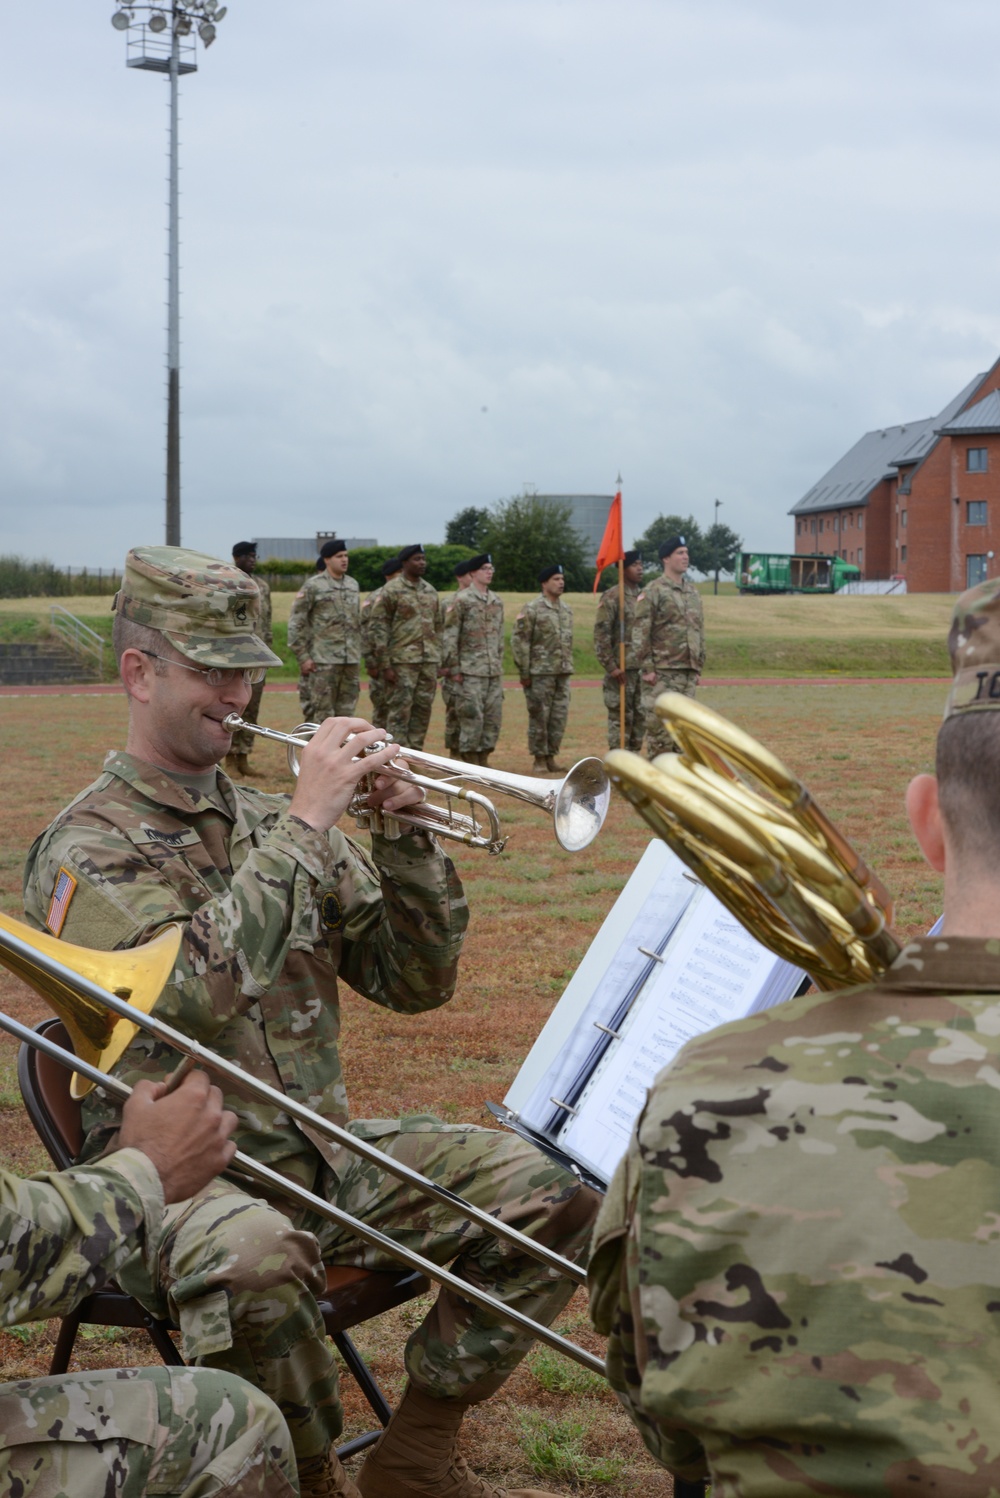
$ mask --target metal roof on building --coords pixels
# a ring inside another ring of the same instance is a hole
[[[270,560],[302,561],[310,566],[314,565],[324,534],[328,540],[333,537],[333,532],[304,538],[272,537],[252,537],[257,548],[258,557],[261,561]],[[373,538],[354,538],[344,537],[348,550],[373,547],[379,543]]]
[[[602,494],[575,495],[571,494],[538,494],[534,496],[541,501],[568,505],[570,509],[570,521],[583,543],[586,566],[593,566],[604,532],[614,495]]]
[[[942,434],[1000,433],[1000,392],[994,390],[982,400],[955,416],[939,429]]]
[[[936,416],[868,432],[790,509],[789,514],[799,515],[847,506],[864,507],[872,490],[885,478],[894,476],[899,466],[917,463],[927,455],[940,433],[955,416],[985,378],[981,372]]]

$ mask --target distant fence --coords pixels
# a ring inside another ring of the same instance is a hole
[[[867,595],[886,595],[890,594],[903,595],[907,594],[907,585],[904,578],[896,576],[883,579],[867,578],[860,581],[847,583],[838,590],[838,594]]]
[[[75,595],[114,595],[122,582],[120,572],[109,569],[95,569],[57,568],[45,561],[29,561],[18,556],[0,555],[0,598],[61,597]]]

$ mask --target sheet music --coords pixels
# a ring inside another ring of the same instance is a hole
[[[658,877],[650,893],[640,907],[612,959],[595,985],[592,996],[526,1104],[519,1110],[522,1121],[544,1133],[554,1112],[553,1100],[566,1097],[601,1033],[595,1023],[609,1024],[620,1001],[650,966],[649,952],[656,951],[665,936],[688,906],[698,887],[691,882],[679,860],[672,859]]]
[[[606,1180],[610,1178],[627,1145],[635,1121],[655,1077],[687,1041],[711,1028],[744,1017],[764,1001],[772,1003],[792,995],[802,975],[798,970],[778,960],[751,937],[708,891],[701,891],[696,911],[690,912],[669,951],[669,959],[650,978],[606,1056],[601,1060],[579,1102],[577,1114],[559,1131],[559,1146]]]

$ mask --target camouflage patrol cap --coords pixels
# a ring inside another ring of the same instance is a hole
[[[281,661],[254,632],[259,613],[260,595],[254,581],[235,565],[185,548],[163,546],[132,549],[127,555],[121,587],[112,608],[126,619],[160,631],[181,654],[200,665],[239,668],[280,665]]]
[[[945,708],[944,719],[963,712],[1000,709],[1000,578],[984,582],[962,594],[954,606],[948,641],[953,673],[953,680]]]

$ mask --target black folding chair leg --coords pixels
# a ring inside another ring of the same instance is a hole
[[[77,1310],[64,1317],[61,1323],[49,1370],[49,1375],[60,1375],[67,1371],[72,1355],[81,1320],[81,1311]]]
[[[143,1317],[146,1329],[158,1351],[164,1364],[168,1366],[185,1366],[185,1361],[173,1340],[169,1335],[165,1323],[155,1318],[150,1313],[145,1313]]]
[[[361,1356],[349,1335],[345,1331],[331,1334],[335,1345],[373,1412],[383,1427],[389,1422],[392,1410],[374,1376]],[[338,1458],[343,1461],[375,1444],[381,1434],[381,1430],[372,1430],[338,1447]]]
[[[708,1486],[706,1481],[687,1481],[674,1477],[674,1498],[705,1498]]]

